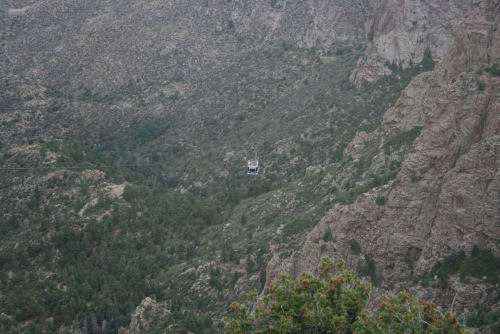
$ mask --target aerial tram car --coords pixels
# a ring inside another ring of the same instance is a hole
[[[259,173],[259,161],[256,156],[254,159],[252,159],[248,160],[247,170],[247,174],[250,175],[258,175]]]

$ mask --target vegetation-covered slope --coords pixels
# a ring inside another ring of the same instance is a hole
[[[302,245],[306,234],[335,203],[350,204],[361,194],[394,179],[420,128],[395,136],[381,146],[379,130],[382,116],[416,74],[433,69],[432,56],[405,70],[393,63],[391,74],[355,90],[348,79],[364,49],[361,27],[371,12],[371,1],[338,1],[326,7],[320,1],[264,2],[252,5],[234,1],[131,1],[53,1],[5,1],[0,6],[2,40],[0,75],[0,169],[0,291],[0,330],[34,332],[59,330],[114,333],[129,325],[131,312],[148,296],[153,296],[173,312],[169,320],[193,331],[220,331],[228,301],[242,297],[252,288],[261,289],[266,281],[266,265],[272,256],[285,259]],[[342,156],[361,132],[371,141],[356,159]],[[256,152],[260,158],[261,174],[256,178],[245,174],[246,162]],[[383,161],[371,161],[381,149],[387,153]],[[337,236],[325,233],[319,240],[331,243]]]

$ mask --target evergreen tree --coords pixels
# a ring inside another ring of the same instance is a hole
[[[344,260],[339,260],[335,264],[332,259],[324,257],[319,268],[321,278],[317,278],[307,272],[294,281],[288,274],[279,274],[278,278],[266,289],[266,295],[258,302],[256,293],[250,296],[251,305],[255,307],[252,313],[249,306],[233,302],[228,308],[233,317],[227,320],[226,334],[261,333],[356,333],[464,333],[463,328],[459,323],[457,317],[449,313],[441,313],[433,304],[419,300],[404,292],[392,297],[383,297],[376,317],[369,317],[365,311],[371,287],[360,280],[344,268]]]

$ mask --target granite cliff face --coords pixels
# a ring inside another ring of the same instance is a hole
[[[436,261],[450,254],[462,251],[469,253],[474,245],[492,249],[495,254],[499,255],[500,227],[500,114],[499,77],[477,69],[500,61],[500,35],[497,30],[500,23],[500,9],[499,2],[482,2],[460,26],[450,51],[432,72],[421,74],[412,81],[394,107],[385,112],[382,129],[372,141],[379,140],[380,153],[375,157],[372,169],[376,169],[377,162],[402,153],[402,168],[394,181],[361,195],[352,205],[336,205],[308,235],[304,247],[282,263],[276,256],[268,266],[268,281],[277,268],[295,273],[315,270],[322,256],[344,257],[353,269],[363,266],[369,258],[374,261],[377,276],[388,282],[404,282],[400,286],[413,287],[418,295],[438,299],[442,305],[450,306],[455,292],[458,296],[455,307],[461,309],[495,298],[485,292],[488,284],[475,281],[476,288],[465,288],[456,282],[451,286],[455,291],[446,293],[420,287],[408,280],[430,271]],[[405,133],[416,127],[423,127],[411,150],[387,153],[382,149],[390,137]],[[321,237],[327,231],[331,231],[336,241],[324,243]],[[345,152],[355,157],[357,147],[364,146],[361,141]],[[351,251],[353,240],[361,247],[358,255]],[[385,205],[376,205],[376,197],[387,198]]]
[[[357,86],[361,85],[363,81],[373,81],[390,72],[387,64],[406,67],[421,61],[426,51],[430,52],[435,59],[442,60],[448,55],[455,42],[458,27],[482,1],[404,1],[382,0],[374,11],[373,15],[366,25],[367,48],[365,57],[359,60],[357,70],[353,72],[350,79]]]

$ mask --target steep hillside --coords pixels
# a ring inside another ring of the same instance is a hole
[[[498,116],[499,1],[468,2],[276,0],[253,2],[225,0],[176,1],[8,0],[0,2],[0,221],[0,331],[99,333],[163,331],[221,332],[228,301],[241,298],[252,289],[260,290],[278,268],[295,273],[316,268],[321,255],[347,258],[348,265],[379,286],[376,293],[404,287],[441,304],[462,311],[480,302],[492,305],[498,304],[498,271],[476,271],[484,276],[471,275],[470,262],[497,264],[499,235]],[[246,161],[256,153],[260,158],[261,174],[256,177],[245,175]],[[452,288],[443,292],[437,287],[447,284]]]
[[[479,255],[473,248],[488,249],[496,256],[500,255],[499,243],[500,235],[500,182],[498,150],[500,146],[499,77],[490,65],[500,62],[500,36],[497,31],[500,21],[499,3],[490,2],[481,4],[460,26],[454,44],[446,58],[431,72],[422,74],[413,79],[394,106],[385,113],[380,133],[369,141],[363,140],[346,154],[358,160],[366,146],[378,140],[379,153],[373,157],[373,163],[367,172],[379,174],[379,164],[393,155],[400,155],[402,167],[395,179],[362,195],[351,206],[336,205],[308,235],[306,245],[286,261],[272,260],[267,272],[270,276],[278,268],[295,273],[314,269],[323,255],[342,257],[354,268],[358,268],[381,286],[381,290],[409,288],[422,297],[435,299],[444,307],[458,310],[471,309],[477,304],[498,303],[499,272],[496,263],[490,255],[475,259],[476,267],[472,272],[462,265],[466,254]],[[326,233],[333,235],[334,241],[322,242],[322,236]],[[400,150],[413,139],[412,149]],[[436,261],[445,259],[440,266],[436,266]]]

